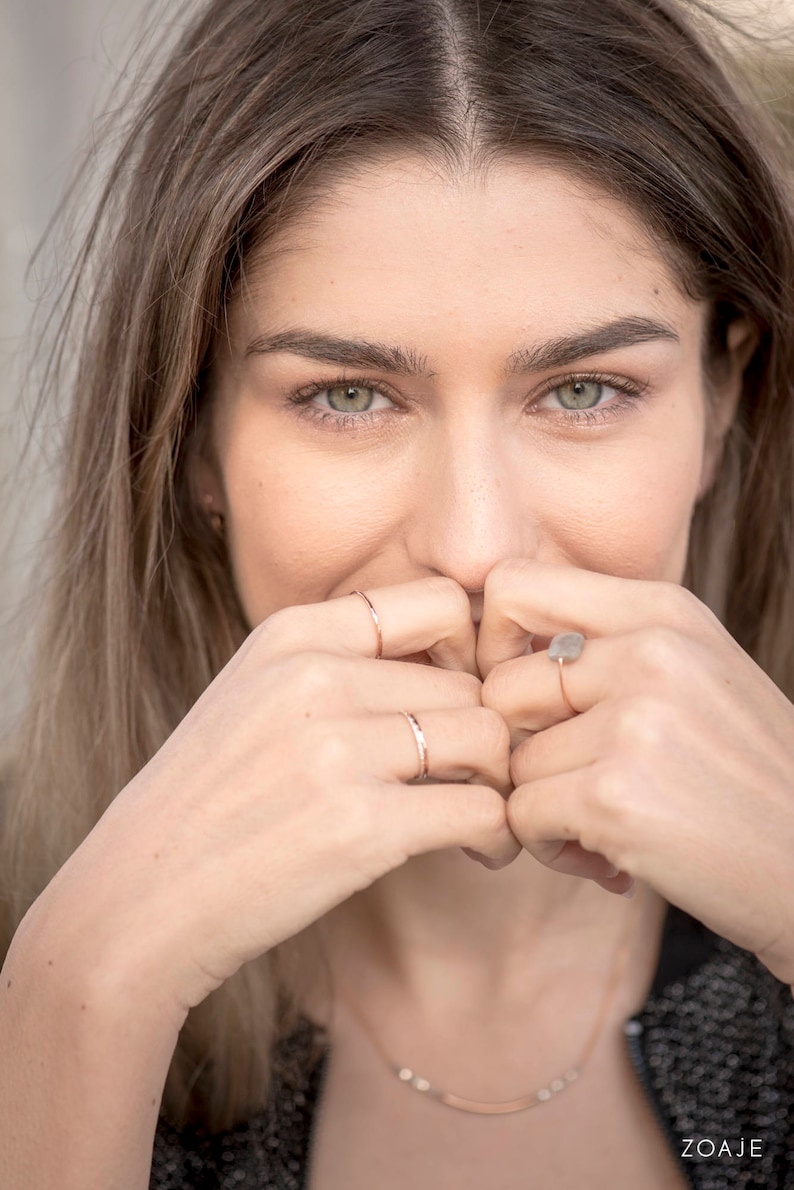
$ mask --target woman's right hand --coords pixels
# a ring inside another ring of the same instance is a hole
[[[452,579],[431,578],[367,591],[382,624],[383,656],[374,660],[378,632],[364,601],[357,594],[279,610],[257,626],[154,757],[123,790],[41,897],[41,912],[55,907],[61,930],[73,930],[75,947],[91,937],[90,957],[116,974],[128,964],[155,974],[158,999],[171,1011],[182,1016],[241,966],[297,932],[416,853],[455,846],[476,849],[492,867],[510,863],[522,850],[508,827],[504,799],[510,793],[508,729],[498,712],[482,707],[468,595]],[[416,714],[427,741],[431,783],[416,783],[419,751],[402,709]],[[398,660],[425,651],[432,666]]]

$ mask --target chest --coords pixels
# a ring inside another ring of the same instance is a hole
[[[452,1184],[459,1190],[522,1190],[551,1186],[587,1186],[589,1190],[612,1190],[617,1183],[638,1190],[685,1190],[687,1183],[632,1068],[621,1031],[615,1030],[594,1055],[579,1080],[552,1100],[520,1113],[487,1116],[456,1111],[402,1084],[387,1068],[374,1062],[372,1053],[346,1039],[332,1047],[326,1066],[312,1137],[306,1190],[406,1190],[433,1190]]]

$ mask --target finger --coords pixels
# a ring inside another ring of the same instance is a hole
[[[547,650],[504,661],[492,670],[482,684],[481,693],[482,704],[498,711],[505,720],[511,735],[511,743],[515,747],[530,733],[542,732],[555,725],[580,717],[612,693],[617,679],[626,682],[630,664],[631,641],[624,637],[586,640],[582,653],[576,661],[563,664],[561,675],[559,663],[550,659]],[[580,715],[575,715],[565,703],[561,686],[561,677],[567,699]]]
[[[278,673],[279,666],[286,670],[297,665],[304,671],[325,714],[346,713],[351,707],[371,713],[392,712],[402,709],[415,712],[416,708],[431,709],[480,707],[482,685],[478,678],[464,671],[440,669],[433,666],[390,660],[372,661],[346,655],[332,655],[326,652],[300,652],[281,659],[274,668],[275,677],[287,688],[286,673]]]
[[[604,704],[598,704],[584,714],[527,737],[512,751],[510,759],[510,778],[515,788],[535,784],[543,779],[573,772],[592,764],[603,754],[608,728],[608,716]],[[527,850],[555,871],[592,879],[610,892],[629,895],[634,880],[599,852],[588,850],[577,840],[555,839],[528,846]]]
[[[719,621],[705,606],[678,584],[611,576],[567,566],[542,563],[532,559],[511,559],[499,563],[491,570],[484,583],[483,606],[476,651],[477,664],[483,679],[498,664],[523,653],[528,644],[545,648],[552,636],[563,631],[581,631],[588,639],[662,624],[697,629],[696,635],[709,625],[720,632]]]
[[[713,650],[708,642],[692,639],[673,629],[656,626],[609,637],[587,639],[581,654],[575,661],[561,664],[551,660],[547,650],[503,662],[491,671],[483,682],[481,693],[482,703],[500,712],[507,722],[514,747],[529,732],[537,732],[575,716],[563,700],[563,687],[569,702],[581,716],[608,698],[642,697],[650,692],[660,695],[668,694],[677,703],[683,690],[692,693],[694,683],[712,703],[721,694],[719,685],[712,693],[714,669]]]
[[[509,775],[509,737],[504,722],[498,714],[481,707],[450,710],[423,709],[414,713],[426,750],[428,775],[436,782],[472,781],[490,786],[505,797],[513,790]],[[351,725],[363,766],[383,779],[393,779],[400,782],[418,781],[422,769],[417,739],[409,722],[403,715],[393,713],[368,716],[353,720]]]
[[[523,850],[519,844],[515,855],[511,857],[500,860],[493,860],[471,848],[465,847],[461,847],[462,852],[470,858],[490,870],[500,870],[512,863]]]
[[[268,657],[273,658],[293,652],[313,649],[371,658],[378,654],[378,624],[382,641],[382,657],[394,659],[425,654],[430,662],[440,668],[460,670],[479,677],[475,657],[476,639],[469,598],[458,582],[441,576],[383,587],[368,587],[364,593],[374,608],[378,621],[377,625],[366,601],[356,594],[348,594],[318,603],[283,608],[270,615],[254,632],[261,638]]]
[[[593,763],[603,754],[610,740],[613,728],[610,719],[611,704],[600,703],[594,706],[585,713],[524,737],[521,741],[513,746],[510,758],[510,776],[514,787],[581,768]]]
[[[534,845],[530,853],[540,862],[558,872],[588,879],[612,881],[621,874],[620,869],[599,853],[588,851],[577,841],[555,840]]]
[[[472,784],[444,785],[387,785],[387,829],[392,829],[406,856],[457,846],[478,852],[497,868],[512,862],[521,852],[522,848],[507,823],[505,801],[499,793],[488,786]]]
[[[617,836],[617,829],[610,833],[607,817],[602,814],[603,821],[599,821],[588,797],[593,780],[591,767],[555,777],[542,779],[516,787],[507,802],[507,817],[512,831],[526,849],[538,860],[554,870],[579,874],[583,869],[589,876],[592,862],[587,856],[597,855],[623,875],[609,877],[609,872],[597,873],[598,882],[615,880],[614,891],[623,891],[625,869],[620,852],[623,843]]]
[[[556,840],[547,844],[539,844],[525,849],[546,866],[559,873],[593,880],[607,891],[620,895],[630,895],[635,879],[627,872],[620,869],[597,852],[589,852],[576,842]],[[543,858],[547,847],[552,858]]]

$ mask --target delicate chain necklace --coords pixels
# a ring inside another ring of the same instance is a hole
[[[645,885],[640,885],[629,913],[602,999],[598,1015],[577,1061],[562,1074],[538,1090],[513,1100],[492,1102],[471,1100],[435,1087],[411,1069],[393,1062],[366,1020],[346,994],[344,1001],[384,1061],[399,1080],[424,1095],[434,1098],[452,1108],[474,1114],[506,1114],[527,1110],[550,1100],[578,1079],[591,1055],[599,1038],[630,952],[633,933],[632,928],[639,916],[640,903],[644,903]]]

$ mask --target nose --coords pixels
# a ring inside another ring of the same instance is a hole
[[[414,562],[427,573],[438,573],[455,579],[469,593],[474,621],[481,619],[482,593],[487,574],[498,561],[511,557],[531,557],[537,553],[538,542],[526,453],[522,452],[513,427],[500,427],[493,416],[470,417],[457,426],[438,430],[431,457],[425,461],[422,481],[416,485],[409,539]]]

